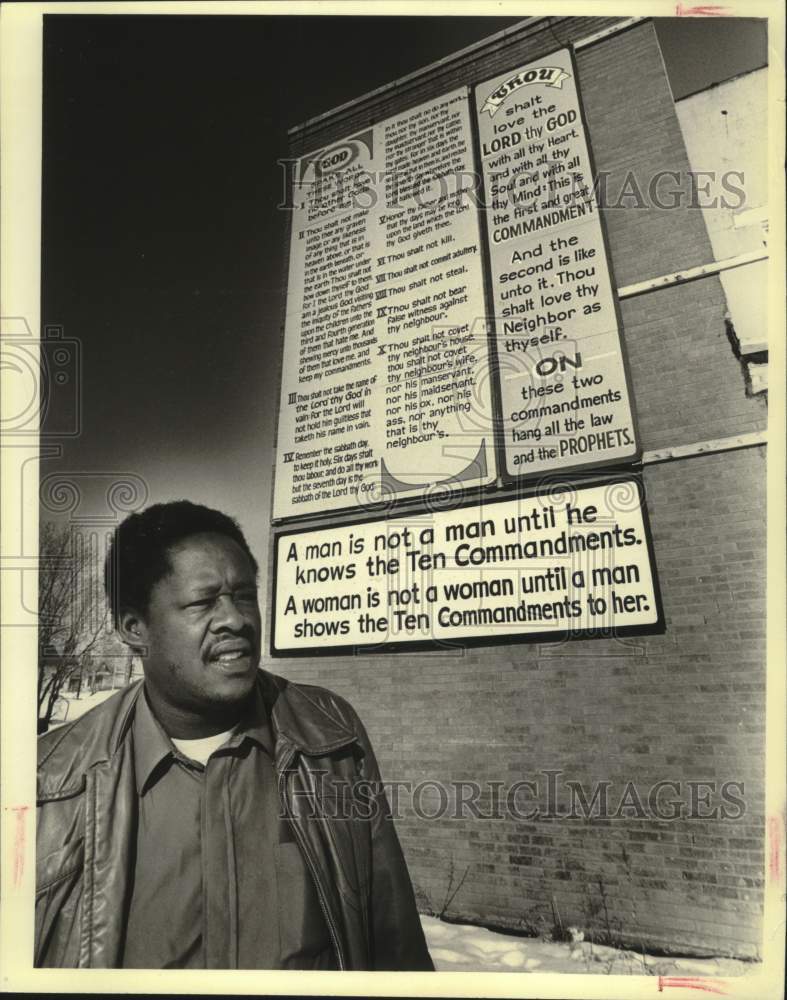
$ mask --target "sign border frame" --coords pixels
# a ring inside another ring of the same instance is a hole
[[[495,384],[500,401],[499,474],[506,485],[533,482],[544,476],[555,474],[574,475],[586,470],[625,468],[640,462],[643,452],[636,403],[626,345],[625,334],[606,225],[606,218],[596,201],[595,208],[600,230],[617,328],[616,332],[623,368],[635,449],[630,455],[601,461],[568,465],[552,470],[537,470],[516,473],[509,470],[507,460],[501,388],[498,371],[494,373],[497,380]],[[484,221],[484,250],[491,308],[490,317],[490,333],[495,345],[495,358],[497,362],[497,318],[494,311],[494,288],[487,222],[487,209],[483,159],[480,155],[480,137],[478,103],[476,95],[478,88],[499,76],[504,76],[522,68],[522,64],[518,63],[484,81],[480,81],[472,86],[473,125],[476,141],[479,147],[479,175],[483,197],[480,212]],[[546,53],[536,61],[547,60],[551,55],[565,50],[568,54],[574,78],[580,122],[586,143],[591,180],[597,176],[595,159],[582,96],[577,66],[575,44],[568,43]]]
[[[610,639],[643,635],[660,635],[666,633],[666,622],[642,471],[602,476],[594,470],[586,482],[578,481],[579,476],[569,481],[564,475],[544,476],[536,489],[534,484],[513,496],[497,496],[488,503],[492,505],[538,496],[546,486],[566,485],[577,490],[619,483],[632,483],[637,490],[653,584],[657,620],[651,624],[622,626],[609,630],[605,628],[576,630],[564,629],[544,632],[472,637],[454,641],[447,639],[408,639],[362,644],[340,644],[327,646],[323,641],[316,647],[294,649],[276,646],[276,635],[279,541],[286,537],[380,521],[384,523],[389,519],[372,516],[321,527],[310,526],[273,533],[272,594],[270,613],[270,655],[275,658],[293,658],[377,654],[397,654],[405,652],[461,652],[469,648],[542,642],[559,643],[577,639]],[[479,504],[472,499],[449,509],[460,511]]]

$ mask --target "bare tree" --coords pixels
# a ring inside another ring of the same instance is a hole
[[[68,680],[88,664],[91,656],[107,637],[108,610],[104,599],[101,575],[103,566],[103,540],[97,532],[84,533],[72,527],[42,521],[40,530],[38,703],[39,733],[48,729],[60,694]]]

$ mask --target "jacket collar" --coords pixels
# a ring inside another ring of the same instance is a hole
[[[167,735],[151,708],[144,690],[137,699],[133,722],[133,746],[137,792],[141,796],[149,783],[155,783],[154,772],[160,777],[162,763],[169,758],[183,759],[182,755]],[[254,690],[245,710],[232,732],[227,738],[226,747],[237,747],[247,739],[259,744],[272,759],[275,753],[271,731],[265,706],[257,685]]]
[[[340,714],[335,699],[322,689],[290,683],[286,679],[260,669],[258,677],[261,692],[270,716],[277,743],[282,740],[302,753],[312,756],[321,756],[357,741],[355,730]]]
[[[123,744],[130,728],[143,683],[139,681],[124,689],[78,719],[40,737],[38,743],[38,801],[67,797],[78,793],[85,787],[85,775],[90,768],[114,757]],[[320,756],[356,742],[356,734],[351,724],[344,719],[334,698],[320,689],[296,684],[263,670],[258,670],[257,684],[270,720],[276,743],[275,758],[279,766],[296,751],[311,756]]]

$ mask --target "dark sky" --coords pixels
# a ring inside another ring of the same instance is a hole
[[[434,18],[236,17],[54,16],[45,19],[42,324],[62,324],[64,336],[81,342],[81,435],[65,443],[64,458],[44,465],[43,473],[69,470],[138,474],[148,483],[151,501],[186,496],[236,512],[259,547],[266,542],[277,390],[275,361],[280,342],[285,211],[278,210],[283,176],[276,159],[287,154],[286,129],[513,23],[516,19]],[[101,510],[107,479],[80,477],[79,484],[97,511]],[[51,427],[57,425],[58,403],[53,400]]]
[[[183,495],[236,513],[262,557],[267,543],[273,431],[277,406],[276,359],[280,346],[285,211],[279,210],[282,174],[276,158],[286,155],[286,129],[517,22],[516,18],[54,16],[45,17],[42,325],[62,325],[64,337],[79,341],[81,370],[54,392],[48,425],[53,433],[71,423],[75,388],[82,405],[78,436],[65,440],[62,458],[42,464],[42,473],[91,473],[78,479],[86,497],[82,510],[102,511],[108,479],[97,473],[134,473],[147,483],[151,502]],[[762,32],[720,18],[682,29],[673,22],[658,25],[676,97],[765,62]]]

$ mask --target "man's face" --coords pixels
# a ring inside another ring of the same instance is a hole
[[[236,542],[222,534],[207,533],[190,536],[170,549],[168,554],[172,572],[153,585],[147,613],[140,619],[140,636],[147,646],[145,665],[146,682],[157,698],[177,711],[206,712],[244,700],[253,685],[260,657],[261,622],[257,600],[257,587],[254,572],[247,556]]]

